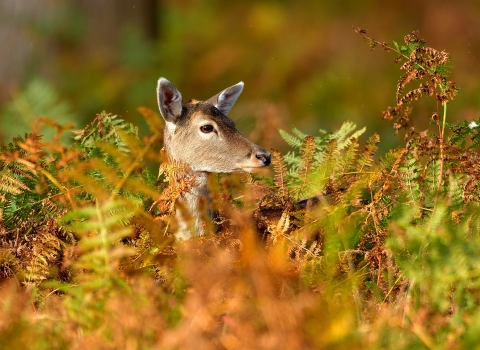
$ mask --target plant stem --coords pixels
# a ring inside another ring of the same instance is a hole
[[[442,104],[444,108],[443,118],[442,125],[442,129],[441,136],[443,142],[445,128],[446,122],[447,105],[447,104],[448,103],[444,102]]]
[[[443,113],[442,124],[440,130],[440,169],[437,187],[437,192],[436,196],[435,203],[432,215],[436,210],[437,205],[440,193],[442,182],[444,171],[444,161],[445,163],[444,154],[444,138],[446,119],[447,108],[447,104],[448,103],[444,102],[442,103],[443,107]]]
[[[440,170],[437,188],[438,193],[439,192],[441,188],[442,181],[444,170],[444,136],[446,120],[447,103],[443,101],[442,105],[444,110],[440,135]]]

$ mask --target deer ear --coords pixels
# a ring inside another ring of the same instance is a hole
[[[243,90],[244,84],[243,82],[239,82],[239,83],[228,88],[222,91],[216,95],[205,101],[213,105],[224,114],[227,115],[230,110]]]
[[[157,90],[157,98],[160,111],[162,115],[166,122],[175,123],[178,118],[181,114],[182,110],[182,96],[180,92],[176,89],[172,83],[165,78],[161,77],[158,81]]]

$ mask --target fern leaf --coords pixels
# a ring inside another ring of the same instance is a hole
[[[276,150],[272,149],[272,162],[275,174],[274,178],[274,182],[278,189],[280,196],[282,200],[289,196],[289,191],[287,185],[287,174],[288,170],[287,165],[284,160],[281,154]]]
[[[356,124],[349,121],[342,124],[341,128],[336,132],[330,135],[329,140],[335,139],[337,142],[338,149],[343,149],[350,144],[352,138],[356,139],[364,133],[366,129],[365,127],[359,130],[356,130]]]
[[[370,136],[365,145],[364,151],[360,153],[357,162],[357,167],[358,171],[362,171],[366,168],[371,167],[375,162],[374,157],[378,149],[377,145],[380,141],[380,136],[376,132]]]
[[[283,157],[284,161],[290,166],[290,169],[294,169],[298,168],[299,162],[300,164],[300,159],[296,154],[295,152],[291,151],[287,152]]]
[[[340,173],[345,173],[349,171],[349,169],[353,169],[357,170],[354,165],[357,159],[358,154],[358,150],[359,144],[357,139],[353,138],[352,137],[350,145],[346,148],[341,157],[339,157],[338,169]]]
[[[407,194],[408,197],[412,200],[414,204],[417,204],[422,195],[418,181],[419,174],[420,170],[418,160],[414,157],[409,152],[403,160],[403,164],[399,167],[399,171],[403,184],[404,190]]]
[[[302,145],[302,139],[300,139],[297,137],[292,135],[281,129],[279,129],[279,132],[281,136],[285,141],[287,144],[294,148],[300,148]]]
[[[325,153],[325,157],[321,167],[318,170],[318,172],[321,176],[321,178],[326,179],[331,177],[335,172],[338,166],[340,157],[340,149],[337,140],[333,138],[328,144]]]
[[[163,125],[162,118],[156,113],[150,109],[146,107],[138,107],[137,110],[144,118],[151,131],[154,132],[161,130]]]
[[[75,122],[77,118],[70,105],[66,101],[62,101],[58,93],[52,85],[45,80],[40,79],[36,79],[29,82],[25,88],[14,94],[13,99],[2,111],[3,116],[1,125],[4,136],[8,136],[12,137],[21,134],[28,129],[34,124],[38,122],[39,118],[47,116],[53,119],[65,122]],[[42,128],[41,133],[48,139],[54,136],[55,131],[51,129]],[[68,142],[67,137],[63,141]]]
[[[293,127],[292,130],[293,134],[301,140],[304,140],[308,135],[304,133],[295,127]]]
[[[480,147],[480,117],[479,119],[468,122],[466,120],[460,123],[454,124],[446,124],[453,133],[453,135],[450,140],[452,144],[464,149],[474,149]],[[471,144],[467,147],[468,141],[471,141]]]
[[[316,146],[313,136],[307,136],[303,141],[300,151],[301,158],[300,163],[298,170],[299,183],[297,187],[297,191],[299,195],[306,193],[311,186],[310,181],[310,177],[313,172],[315,162]]]
[[[272,244],[276,244],[278,239],[282,237],[283,237],[290,227],[290,214],[287,212],[283,212],[280,218],[276,224],[272,224],[268,225],[268,231],[270,232],[271,236],[271,240]]]
[[[35,240],[33,246],[33,256],[26,268],[26,274],[24,284],[27,285],[37,285],[41,282],[46,279],[49,273],[49,264],[57,258],[60,252],[61,245],[60,240],[51,233],[47,231],[48,232],[40,232],[36,234]]]
[[[24,183],[16,178],[11,174],[9,174],[5,169],[0,172],[0,193],[5,194],[18,194],[30,189]]]

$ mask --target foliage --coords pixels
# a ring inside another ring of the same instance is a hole
[[[49,129],[43,126],[56,125],[55,120],[62,120],[64,124],[73,123],[77,117],[69,103],[61,100],[59,94],[50,83],[42,79],[37,78],[33,80],[21,91],[15,92],[11,101],[2,107],[2,116],[3,126],[8,135],[17,135],[23,133],[34,124],[36,133],[44,135],[44,139],[51,139],[55,134],[55,130]],[[64,137],[63,141],[69,144],[70,138]]]
[[[160,116],[145,108],[138,108],[150,129],[148,137],[141,139],[135,126],[103,111],[88,126],[75,132],[71,146],[62,142],[63,126],[53,125],[56,135],[51,142],[31,133],[15,139],[0,148],[0,251],[1,301],[0,342],[13,347],[50,348],[226,348],[294,349],[345,348],[470,348],[478,342],[480,280],[479,275],[480,179],[478,122],[447,123],[446,107],[458,90],[448,79],[448,55],[427,47],[415,32],[405,38],[405,46],[384,44],[367,37],[363,30],[357,30],[371,44],[396,52],[406,71],[397,88],[397,106],[388,111],[397,133],[405,126],[415,98],[434,97],[435,108],[443,107],[443,118],[433,118],[438,134],[406,130],[405,145],[378,156],[379,135],[373,132],[364,143],[358,139],[365,131],[346,121],[337,132],[309,136],[297,129],[280,134],[293,149],[285,155],[273,150],[273,180],[241,175],[209,177],[212,202],[220,217],[205,226],[206,236],[186,242],[173,240],[177,224],[171,219],[177,197],[192,184],[188,169],[164,160],[160,149],[162,128]],[[402,93],[408,81],[422,80],[422,91]],[[158,177],[150,168],[161,160]]]
[[[328,174],[340,171],[344,171],[356,169],[358,164],[352,164],[358,147],[357,138],[365,132],[365,128],[357,131],[355,124],[346,121],[338,131],[330,134],[323,130],[318,131],[321,135],[315,137],[307,135],[295,128],[292,129],[293,134],[280,130],[281,137],[292,147],[298,150],[299,157],[294,151],[290,151],[285,155],[284,160],[290,167],[288,175],[288,182],[292,188],[296,198],[302,198],[313,195],[315,191],[320,192],[325,185],[328,179]]]

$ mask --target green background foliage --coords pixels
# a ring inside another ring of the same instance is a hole
[[[68,113],[49,116],[61,122],[74,120],[78,129],[89,123],[95,114],[105,110],[140,125],[142,133],[146,130],[136,109],[140,104],[156,110],[154,87],[159,76],[165,76],[181,90],[187,100],[191,98],[203,99],[239,81],[244,81],[246,87],[237,107],[231,113],[242,131],[250,133],[254,142],[262,140],[266,148],[287,148],[277,135],[265,137],[266,130],[281,128],[289,130],[293,125],[309,135],[320,129],[334,130],[349,120],[381,135],[383,149],[400,144],[399,138],[392,137],[386,125],[378,118],[382,110],[394,101],[387,92],[396,84],[397,68],[379,52],[367,52],[351,26],[361,26],[381,41],[401,40],[404,35],[417,28],[433,47],[447,51],[461,69],[454,71],[452,79],[464,90],[451,110],[453,121],[476,118],[480,107],[478,79],[474,73],[480,64],[480,36],[476,19],[480,16],[480,4],[468,0],[450,1],[365,2],[345,1],[339,3],[324,1],[244,1],[227,5],[220,1],[180,1],[170,2],[158,0],[130,1],[45,1],[35,4],[6,2],[0,12],[0,43],[2,47],[3,69],[0,73],[0,105],[5,105],[9,112],[1,113],[1,132],[6,141],[19,133],[11,123],[27,125],[47,111],[33,107],[26,110],[18,102],[12,105],[9,101],[19,101],[32,87],[34,78],[44,82],[44,89],[53,88],[60,99],[69,106]],[[430,105],[419,102],[415,107],[419,112],[434,113]],[[412,123],[418,129],[429,127],[421,118],[413,118]]]

